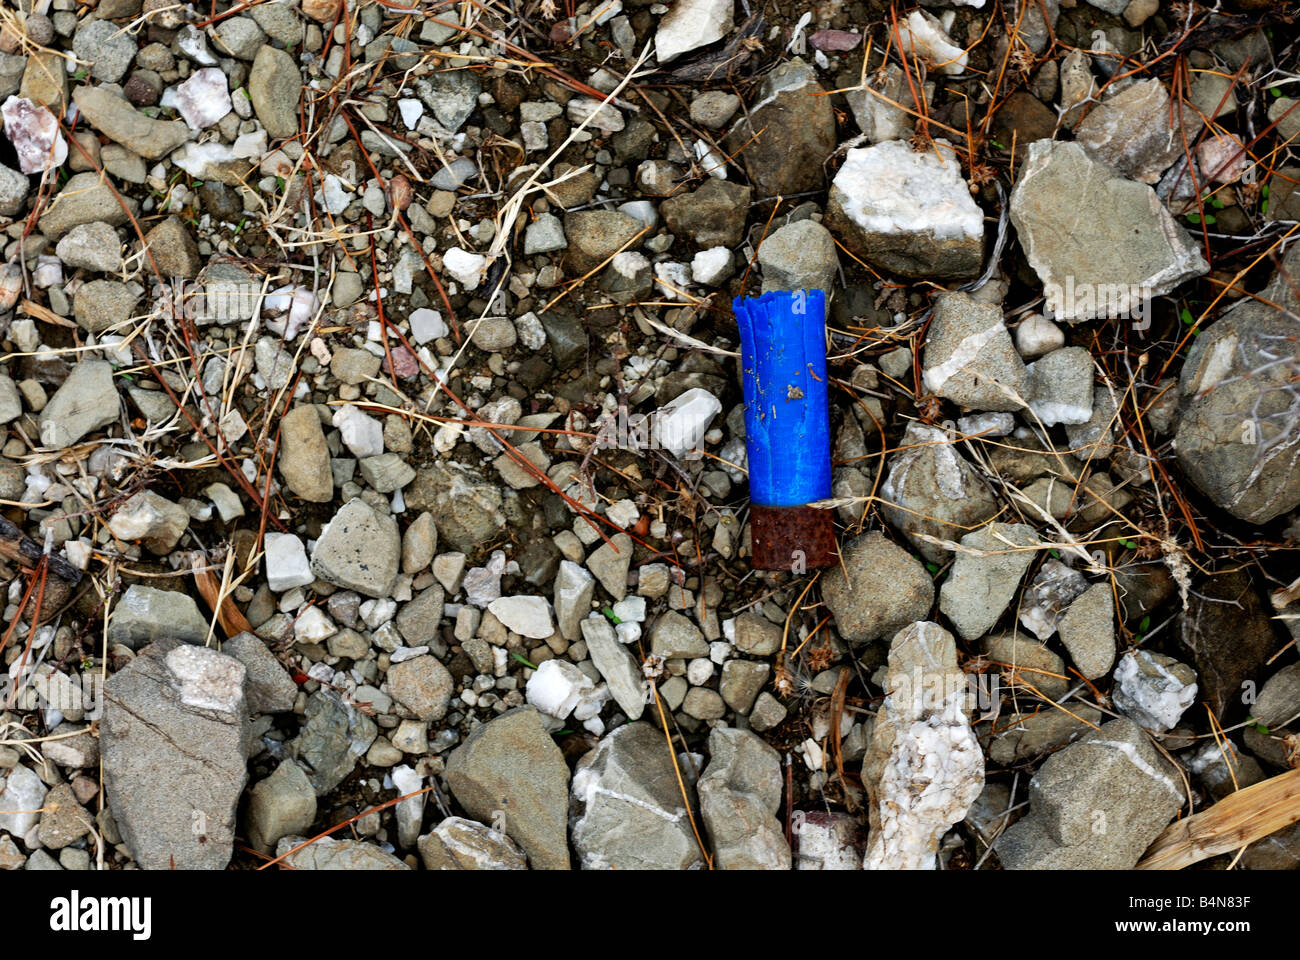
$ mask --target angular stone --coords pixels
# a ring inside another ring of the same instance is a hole
[[[169,553],[176,545],[187,529],[190,518],[188,512],[180,506],[148,489],[134,495],[119,506],[107,525],[115,537],[128,541],[141,540],[149,551],[160,556]]]
[[[284,713],[292,710],[296,702],[298,687],[285,668],[271,652],[261,638],[252,633],[243,632],[228,640],[222,645],[222,652],[238,660],[245,668],[245,696],[250,714]]]
[[[400,537],[396,524],[389,515],[380,513],[360,498],[354,498],[340,509],[317,541],[312,553],[311,564],[313,573],[330,583],[372,597],[381,598],[389,596],[399,571],[400,553]]]
[[[295,407],[280,420],[280,452],[277,459],[280,472],[291,491],[308,502],[327,503],[333,499],[333,484],[329,453],[320,419],[314,406],[307,404]]]
[[[444,665],[433,656],[423,655],[391,665],[387,677],[388,693],[416,719],[425,721],[440,720],[446,713],[448,704],[455,689],[455,681]]]
[[[903,627],[928,615],[934,596],[933,581],[921,563],[878,532],[872,532],[844,544],[841,549],[842,564],[832,569],[822,581],[823,597],[844,640],[856,643],[873,641],[894,634]]]
[[[702,867],[703,859],[691,828],[676,773],[662,734],[650,723],[638,722],[623,725],[602,738],[596,747],[579,760],[573,778],[570,817],[573,827],[573,843],[582,869],[689,869]]]
[[[949,292],[936,297],[933,318],[929,328],[922,360],[923,383],[927,391],[950,400],[962,407],[976,410],[1019,412],[1024,406],[1029,384],[1028,375],[1004,322],[999,304],[979,301],[962,292]]]
[[[484,824],[458,817],[448,817],[429,833],[419,838],[418,848],[425,870],[527,870],[527,860],[522,850],[504,834]]]
[[[246,818],[248,839],[255,850],[269,854],[282,837],[303,834],[315,819],[317,810],[316,793],[306,775],[294,761],[283,759],[272,774],[258,783],[250,790]]]
[[[80,86],[73,93],[73,101],[90,124],[110,139],[147,160],[160,159],[191,139],[191,132],[185,122],[156,120],[138,111],[126,99],[100,87]]]
[[[108,361],[82,360],[73,366],[67,378],[41,412],[39,419],[42,446],[53,449],[62,449],[73,445],[91,432],[116,422],[120,415],[120,401],[112,377],[112,366]]]
[[[1114,597],[1110,583],[1099,583],[1091,586],[1068,607],[1058,624],[1059,635],[1074,663],[1085,678],[1092,680],[1104,676],[1114,663],[1116,650]]]
[[[479,472],[468,469],[453,461],[439,461],[417,472],[416,477],[403,492],[409,509],[431,512],[434,517],[441,539],[458,551],[474,553],[495,539],[505,527],[506,521],[502,509],[503,498],[499,488],[483,480]]]
[[[796,57],[779,65],[767,74],[759,88],[756,100],[732,127],[724,141],[727,151],[740,156],[750,181],[760,197],[786,196],[807,191],[820,190],[824,185],[823,165],[837,145],[834,111],[812,68],[800,58]]]
[[[638,720],[646,707],[648,690],[641,666],[628,648],[618,640],[612,625],[604,618],[588,618],[581,621],[582,638],[586,642],[591,660],[608,685],[610,693],[631,722]]]
[[[127,667],[108,677],[104,690],[104,711],[101,724],[104,788],[118,828],[135,861],[143,869],[223,869],[232,854],[237,803],[247,780],[246,759],[251,740],[243,688],[246,670],[237,660],[209,649],[164,639],[144,649]]]
[[[1011,195],[1010,216],[1028,261],[1044,285],[1047,307],[1053,317],[1075,321],[1101,316],[1128,316],[1143,308],[1145,299],[1165,294],[1187,280],[1208,272],[1209,268],[1194,240],[1176,223],[1150,187],[1125,178],[1110,167],[1090,158],[1080,144],[1041,140],[1030,145],[1029,154]]]
[[[164,638],[173,638],[186,643],[204,644],[208,631],[208,621],[199,611],[195,601],[184,593],[131,584],[113,608],[108,629],[108,640],[136,649]]]
[[[291,744],[292,753],[305,765],[308,777],[318,797],[329,793],[353,771],[359,758],[369,749],[378,732],[374,721],[352,705],[344,703],[334,691],[323,689],[307,698],[306,720],[298,736]]]
[[[587,567],[616,602],[625,598],[627,591],[627,577],[630,566],[634,544],[630,536],[620,532],[612,537],[587,558]]]
[[[294,60],[288,53],[265,44],[259,49],[249,72],[247,91],[257,116],[273,140],[285,139],[297,135],[299,127],[298,103],[302,88],[302,77]]]
[[[942,430],[914,421],[908,425],[901,442],[901,452],[892,457],[880,494],[885,503],[883,514],[888,522],[907,536],[922,556],[934,563],[947,559],[948,549],[924,538],[931,537],[954,542],[968,531],[978,527],[997,513],[997,505],[981,475],[959,454],[955,440]]]
[[[958,551],[948,575],[940,589],[940,609],[964,640],[973,640],[983,636],[994,626],[1013,599],[1022,577],[1034,559],[1035,551],[1016,547],[1027,547],[1038,542],[1034,529],[1027,525],[994,522],[962,537],[960,545],[974,552]]]
[[[980,272],[983,252],[983,216],[962,179],[957,156],[948,142],[939,138],[931,149],[916,152],[906,140],[889,141],[870,147],[850,150],[832,185],[824,221],[848,249],[868,263],[903,276],[948,279],[975,277]],[[942,161],[934,150],[944,151]]]
[[[453,750],[446,763],[446,781],[456,799],[470,815],[488,823],[504,818],[504,830],[525,852],[533,869],[569,869],[566,821],[569,774],[561,752],[544,729],[539,712],[528,706],[508,711],[474,729],[462,745]]]

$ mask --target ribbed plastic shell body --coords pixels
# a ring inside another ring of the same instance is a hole
[[[830,432],[825,347],[825,295],[820,289],[794,292],[770,292],[758,298],[739,298],[733,302],[741,339],[751,511],[751,531],[755,568],[788,570],[829,565],[834,559],[833,519],[829,511],[805,508],[806,504],[831,496]],[[804,508],[795,510],[759,508]]]

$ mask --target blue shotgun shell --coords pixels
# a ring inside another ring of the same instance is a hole
[[[758,298],[737,298],[733,303],[741,340],[754,565],[763,569],[794,569],[828,565],[834,554],[833,520],[830,511],[805,508],[807,503],[828,498],[831,493],[831,465],[828,387],[825,347],[825,292],[817,289],[767,293]]]

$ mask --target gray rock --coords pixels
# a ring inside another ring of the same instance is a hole
[[[915,422],[909,424],[901,441],[901,451],[890,460],[888,473],[879,493],[886,503],[883,509],[885,519],[908,538],[924,557],[933,562],[946,560],[949,550],[924,538],[928,537],[956,541],[968,530],[975,529],[997,513],[997,505],[980,474],[961,456],[953,439],[942,430]]]
[[[58,239],[77,225],[99,221],[118,227],[128,221],[128,213],[133,216],[139,213],[138,202],[127,196],[120,202],[109,182],[103,182],[98,172],[83,172],[72,175],[54,200],[45,210],[38,222],[39,230],[52,240]]]
[[[314,840],[291,853],[308,839],[300,836],[288,836],[280,839],[276,847],[276,857],[286,857],[282,862],[293,870],[331,870],[344,871],[405,870],[411,869],[405,862],[375,845],[359,841],[339,840],[329,837]]]
[[[1102,384],[1097,384],[1094,390],[1091,415],[1085,424],[1067,424],[1065,428],[1072,455],[1081,462],[1102,461],[1121,448],[1112,442],[1115,434],[1114,428],[1119,422],[1116,413],[1116,402],[1112,391]]]
[[[1171,114],[1177,124],[1180,111],[1171,108],[1169,94],[1160,80],[1155,78],[1132,83],[1094,107],[1074,128],[1075,141],[1082,145],[1093,158],[1114,168],[1123,175],[1147,184],[1155,183],[1163,172],[1184,155],[1184,135],[1187,143],[1194,143],[1203,123],[1195,110],[1181,110],[1183,130],[1171,124]]]
[[[478,106],[478,97],[482,88],[477,74],[468,69],[438,71],[417,81],[415,87],[417,95],[430,110],[440,125],[450,133],[456,133]]]
[[[356,591],[366,596],[380,598],[389,596],[399,571],[400,555],[400,534],[392,517],[376,510],[361,498],[354,498],[340,509],[317,541],[311,556],[311,571],[318,577],[337,586]]]
[[[333,691],[323,689],[307,698],[306,721],[297,737],[292,743],[292,755],[306,765],[308,777],[317,795],[322,796],[330,792],[352,772],[359,757],[363,755],[374,741],[378,731],[374,721],[353,706],[344,702]]]
[[[702,249],[708,249],[716,246],[733,247],[740,243],[747,218],[752,192],[751,188],[713,178],[707,178],[705,183],[693,192],[678,194],[663,201],[660,206],[660,212],[673,235],[690,239]]]
[[[99,87],[78,86],[73,94],[73,100],[90,125],[115,142],[147,160],[158,160],[191,139],[189,127],[182,121],[156,120],[135,109],[125,98]]]
[[[829,294],[833,287],[838,264],[837,249],[830,231],[820,224],[811,220],[801,220],[773,231],[763,242],[758,251],[758,259],[763,278],[763,291],[792,291],[802,289],[821,289]]]
[[[59,449],[71,446],[88,434],[117,421],[120,414],[120,402],[112,377],[112,365],[106,361],[94,360],[82,360],[73,366],[67,378],[42,410],[39,419],[41,442],[46,448]]]
[[[588,618],[581,621],[581,634],[586,643],[591,660],[608,685],[610,693],[630,720],[638,720],[643,713],[647,700],[647,686],[640,664],[627,647],[618,640],[612,625],[605,618]]]
[[[141,540],[149,551],[160,556],[171,552],[187,529],[190,517],[184,508],[149,490],[145,490],[132,496],[120,505],[109,521],[109,528],[117,538],[128,541]]]
[[[6,375],[0,375],[0,425],[6,424],[18,418],[23,412],[22,401],[17,388],[12,379]],[[5,499],[15,499],[7,497]]]
[[[226,53],[240,60],[254,60],[259,49],[266,40],[266,35],[255,20],[242,16],[235,16],[224,20],[217,24],[214,31],[214,47],[220,53]]]
[[[743,653],[758,657],[770,656],[778,651],[782,639],[782,628],[759,613],[748,611],[737,617],[734,626],[734,633],[736,649]]]
[[[1033,528],[1027,525],[994,522],[961,538],[962,546],[981,553],[958,551],[947,577],[940,589],[940,609],[964,640],[973,640],[985,635],[996,623],[1011,602],[1022,578],[1035,556],[1032,549],[1015,549],[1037,543],[1037,537]]]
[[[1294,314],[1300,299],[1288,284],[1300,266],[1300,249],[1292,247],[1283,260],[1282,269],[1256,299],[1246,298],[1195,337],[1180,375],[1179,388],[1184,402],[1175,437],[1175,452],[1188,477],[1217,505],[1239,519],[1260,525],[1300,505],[1300,399],[1295,390],[1295,374],[1300,368],[1300,340],[1296,340]]]
[[[1053,559],[1045,561],[1022,597],[1018,613],[1021,624],[1031,631],[1041,640],[1049,639],[1056,631],[1061,616],[1071,603],[1087,589],[1088,585],[1082,574]]]
[[[270,776],[260,781],[250,790],[246,816],[247,834],[251,845],[260,852],[270,853],[282,837],[303,834],[315,819],[317,810],[316,793],[306,775],[294,761],[285,759]]]
[[[1114,597],[1110,583],[1099,583],[1091,586],[1070,605],[1058,622],[1058,629],[1061,640],[1079,671],[1088,679],[1096,679],[1107,674],[1114,662],[1116,650]]]
[[[144,649],[128,666],[109,677],[105,684],[101,738],[104,790],[118,828],[136,863],[144,869],[223,869],[232,854],[237,804],[247,779],[246,759],[251,739],[243,688],[246,670],[237,660],[206,648],[164,639]]]
[[[432,655],[423,655],[391,665],[387,677],[387,689],[398,705],[406,709],[399,714],[424,721],[440,720],[445,715],[452,695],[455,690],[455,682],[445,666]]]
[[[962,292],[943,293],[937,298],[922,357],[923,383],[928,392],[946,398],[963,407],[976,410],[1016,412],[1023,409],[1030,379],[1003,320],[999,304],[979,301]]]
[[[22,211],[25,204],[25,200],[30,188],[29,177],[0,163],[0,216],[13,217]]]
[[[66,266],[104,272],[115,272],[121,267],[122,259],[119,240],[116,231],[111,225],[101,222],[92,222],[75,226],[57,243],[56,252],[59,258]]]
[[[296,368],[293,356],[274,338],[267,336],[259,338],[254,347],[254,360],[257,372],[271,390],[281,390],[294,378]]]
[[[484,824],[458,817],[448,817],[429,833],[419,838],[417,846],[425,870],[527,870],[527,860],[522,850],[504,834]]]
[[[1086,704],[1070,703],[1069,713],[1051,708],[1035,712],[1002,716],[981,725],[981,737],[991,761],[1008,766],[1026,760],[1032,760],[1054,751],[1083,736],[1100,724],[1102,717],[1100,711]]]
[[[483,480],[480,472],[470,470],[453,461],[439,461],[417,472],[416,478],[403,490],[408,509],[430,512],[434,517],[441,539],[457,550],[468,554],[476,552],[485,544],[495,539],[505,527],[506,520],[502,510],[503,498],[499,488]]]
[[[1049,353],[1028,366],[1030,382],[1028,399],[1034,416],[1045,426],[1060,424],[1085,424],[1090,421],[1093,411],[1093,360],[1088,350],[1081,347],[1065,347]]]
[[[378,456],[362,458],[359,462],[359,468],[364,479],[377,492],[387,494],[406,486],[415,478],[416,471],[411,467],[396,453],[386,453]]]
[[[748,177],[760,197],[787,196],[824,187],[823,165],[837,145],[834,111],[812,68],[797,56],[771,70],[760,85],[755,100],[728,132],[725,142],[726,149],[743,160]]]
[[[723,664],[719,685],[719,693],[726,705],[742,716],[750,713],[757,697],[768,677],[771,669],[768,664],[734,658]]]
[[[144,238],[152,260],[152,264],[164,278],[176,278],[191,279],[196,278],[203,264],[195,241],[179,216],[169,216],[151,228]]]
[[[842,562],[823,578],[823,597],[844,640],[856,643],[873,641],[894,634],[903,627],[928,615],[934,596],[933,581],[921,563],[878,532],[872,532],[847,542],[841,549]]]
[[[1163,295],[1187,280],[1209,271],[1196,243],[1178,226],[1150,187],[1124,178],[1110,167],[1089,157],[1080,144],[1039,140],[1029,146],[1029,154],[1011,195],[1010,217],[1029,262],[1044,285],[1048,308],[1054,316],[1073,321],[1111,315],[1132,315],[1144,307],[1145,298]]]
[[[20,838],[25,837],[37,825],[48,789],[34,771],[27,767],[19,765],[12,768],[0,782],[0,825],[0,829]]]
[[[571,641],[579,639],[579,623],[591,612],[591,602],[595,588],[595,580],[582,566],[569,560],[561,560],[554,582],[553,605],[558,629],[564,638]]]
[[[435,584],[422,591],[413,599],[403,605],[394,621],[398,630],[409,645],[418,646],[433,641],[437,634],[444,610],[444,592],[440,585]]]
[[[693,834],[672,760],[662,734],[651,723],[637,722],[621,726],[604,737],[595,748],[580,759],[574,772],[570,813],[573,843],[582,869],[693,869],[703,867],[703,857]]]
[[[1196,674],[1192,668],[1166,655],[1145,650],[1137,650],[1124,654],[1115,670],[1112,697],[1115,707],[1143,727],[1159,732],[1165,732],[1175,727],[1185,711],[1195,700],[1197,691]]]
[[[734,116],[741,104],[740,98],[729,92],[720,90],[712,90],[701,93],[692,100],[690,107],[691,120],[711,130],[719,130]]]
[[[302,77],[294,60],[288,53],[264,44],[257,52],[248,76],[247,91],[257,116],[273,140],[284,139],[296,135],[299,128],[298,104],[302,88]]]
[[[568,245],[561,222],[552,214],[547,213],[541,215],[527,227],[525,235],[525,255],[529,256],[540,253],[548,253],[563,249]]]
[[[698,783],[701,815],[712,842],[715,868],[727,870],[773,869],[790,870],[791,853],[776,815],[782,795],[781,765],[777,753],[753,733],[735,728],[719,727],[713,730],[709,739],[710,761]]]
[[[280,420],[280,451],[277,459],[280,472],[292,492],[308,502],[329,503],[333,497],[333,484],[329,453],[320,419],[314,406],[307,404],[295,407]]]
[[[777,699],[767,692],[761,692],[758,697],[748,717],[751,728],[757,731],[762,732],[777,726],[785,720],[788,711]]]
[[[717,692],[709,688],[697,686],[691,686],[683,699],[681,708],[684,713],[698,720],[718,720],[726,715],[726,704]]]
[[[287,48],[295,47],[302,42],[304,34],[304,26],[295,9],[279,4],[258,4],[249,9],[249,13],[260,28],[272,38]]]
[[[1131,869],[1185,801],[1177,769],[1154,748],[1138,726],[1128,719],[1113,720],[1083,739],[1050,756],[1030,782],[1031,813],[1007,829],[993,846],[1006,869]]]
[[[1018,631],[1008,630],[985,638],[982,646],[986,655],[1013,683],[1032,687],[1042,695],[1055,700],[1065,695],[1071,684],[1062,659],[1045,646]]]
[[[512,321],[505,317],[486,317],[479,320],[472,321],[470,334],[472,342],[480,349],[489,353],[501,352],[514,346],[517,340],[517,332]]]
[[[1284,725],[1292,721],[1300,712],[1300,663],[1294,663],[1281,669],[1264,684],[1251,711],[1252,716],[1261,723],[1270,728]]]
[[[697,626],[677,611],[666,611],[655,622],[650,630],[649,637],[652,654],[667,659],[708,657],[710,646]]]
[[[43,805],[44,809],[39,826],[38,837],[42,846],[52,850],[60,850],[88,834],[94,827],[94,820],[78,801],[70,786],[64,782],[53,787],[46,796]]]
[[[621,250],[635,250],[634,238],[646,228],[641,222],[623,213],[610,210],[587,210],[565,214],[564,231],[569,243],[568,255],[573,261],[574,269],[583,272],[592,271]]]
[[[586,562],[587,567],[616,602],[625,598],[627,590],[627,581],[634,545],[631,537],[624,533],[617,533],[589,555]]]
[[[133,319],[136,304],[140,298],[135,289],[125,283],[99,279],[80,285],[74,297],[74,317],[81,327],[91,333],[100,333],[128,323]]]
[[[427,512],[422,512],[407,528],[402,537],[402,573],[416,574],[430,566],[437,548],[438,531],[433,516]]]
[[[270,651],[262,640],[253,633],[243,632],[223,643],[222,652],[240,661],[246,667],[245,696],[250,714],[284,713],[293,709],[298,693],[298,687],[285,668]]]
[[[116,83],[125,75],[136,55],[137,41],[134,34],[109,21],[85,19],[77,29],[72,42],[73,51],[78,61],[90,65],[90,75],[97,80]]]
[[[133,584],[129,586],[113,609],[108,628],[108,638],[110,642],[123,644],[134,650],[164,638],[174,638],[186,643],[204,644],[208,631],[208,621],[199,611],[194,599],[183,593]]]
[[[453,750],[446,763],[446,781],[456,799],[472,817],[490,822],[503,816],[505,832],[526,852],[532,869],[569,869],[569,857],[566,829],[569,773],[562,754],[543,727],[539,713],[530,706],[508,711],[474,729],[462,745]]]

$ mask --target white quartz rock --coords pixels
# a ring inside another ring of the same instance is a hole
[[[284,592],[296,586],[307,586],[316,579],[312,573],[303,543],[297,535],[268,532],[265,536],[265,562],[268,588],[275,593]]]
[[[870,798],[869,845],[864,858],[864,870],[935,869],[938,843],[950,826],[961,821],[984,787],[984,757],[968,718],[968,680],[957,664],[955,643],[952,635],[933,622],[921,621],[904,628],[891,641],[885,699],[879,711],[862,773]]]
[[[194,72],[185,82],[176,87],[173,97],[164,97],[163,106],[169,106],[168,99],[174,99],[174,104],[192,130],[198,131],[211,126],[232,111],[232,101],[229,93],[225,73],[218,67],[207,67]]]
[[[959,75],[965,72],[967,61],[967,54],[961,47],[954,44],[939,20],[924,11],[914,10],[900,25],[902,44],[909,54],[926,61],[941,73],[951,75]]]
[[[662,66],[682,54],[717,41],[729,32],[734,23],[734,0],[676,0],[660,21],[655,38],[655,52],[658,61]]]
[[[9,96],[0,109],[5,134],[14,147],[22,174],[33,174],[60,166],[68,157],[68,145],[59,131],[57,120],[50,111],[26,98]]]
[[[336,411],[332,420],[333,426],[339,429],[344,444],[355,457],[362,458],[382,455],[384,447],[382,423],[366,414],[352,405],[345,405]]]
[[[463,249],[459,247],[452,247],[443,254],[443,264],[447,271],[461,283],[467,291],[472,291],[478,287],[482,279],[482,273],[487,263],[486,257]]]
[[[703,446],[705,433],[714,417],[723,410],[720,401],[706,389],[697,387],[686,391],[670,403],[661,408],[653,415],[652,436],[659,447],[681,458],[690,451],[698,450]]]

